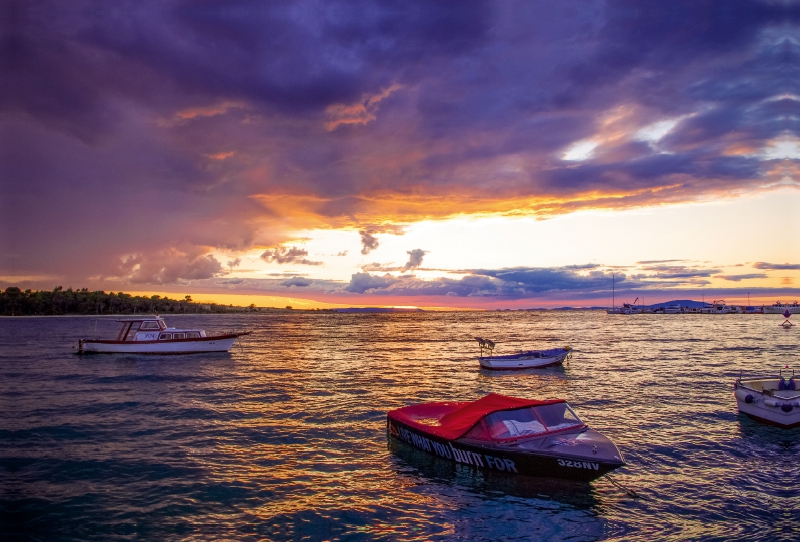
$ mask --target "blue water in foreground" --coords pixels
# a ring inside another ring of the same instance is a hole
[[[78,337],[116,335],[117,325],[109,318],[0,318],[0,538],[10,540],[441,540],[800,540],[800,431],[764,426],[738,414],[731,386],[739,372],[773,372],[787,364],[800,370],[797,328],[782,330],[780,315],[651,315],[613,316],[598,312],[505,312],[499,313],[334,314],[314,313],[166,317],[168,325],[200,327],[209,331],[246,330],[254,333],[228,354],[177,356],[73,355]],[[610,478],[640,495],[636,499],[606,477],[589,484],[503,477],[454,465],[402,447],[395,452],[388,450],[384,420],[388,410],[422,401],[475,399],[491,392],[534,398],[565,397],[586,423],[612,437],[629,463]],[[475,335],[498,341],[497,354],[571,344],[577,351],[567,366],[518,372],[487,372],[477,367]]]

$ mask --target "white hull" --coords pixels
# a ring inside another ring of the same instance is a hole
[[[734,394],[737,401],[739,411],[763,422],[786,428],[800,426],[800,392],[793,390],[787,390],[763,392],[759,390],[759,386],[752,386],[747,383],[737,382]]]
[[[547,357],[522,357],[511,359],[505,359],[494,357],[478,357],[481,367],[488,369],[499,370],[510,370],[534,368],[541,368],[561,364],[566,360],[570,352],[564,352],[563,354]]]
[[[784,306],[780,307],[770,306],[764,306],[764,314],[783,314],[785,310],[789,310],[790,314],[800,314],[800,306]]]
[[[82,340],[79,345],[79,353],[119,353],[142,354],[182,354],[216,352],[228,352],[239,335],[224,337],[211,337],[198,340],[192,339],[165,341],[133,341],[127,342]]]

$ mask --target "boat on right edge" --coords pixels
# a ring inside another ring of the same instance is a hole
[[[781,303],[780,301],[771,305],[767,305],[763,307],[764,314],[782,314],[788,310],[790,314],[800,314],[800,304],[796,301],[792,303]]]
[[[783,374],[784,368],[778,375],[749,377],[739,377],[734,384],[734,394],[737,401],[739,411],[760,422],[785,428],[800,427],[800,393],[798,384],[793,371],[791,377],[787,380]]]

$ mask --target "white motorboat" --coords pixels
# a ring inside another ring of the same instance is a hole
[[[778,302],[772,305],[762,307],[765,314],[782,314],[788,310],[790,314],[800,314],[800,304],[796,301],[793,303],[784,303]]]
[[[633,304],[627,303],[623,303],[622,307],[617,308],[615,304],[615,288],[614,275],[612,275],[612,309],[606,309],[607,314],[624,314],[626,315],[642,313],[642,309],[636,307],[635,305],[639,298],[638,297],[634,300]]]
[[[677,304],[673,304],[665,307],[663,309],[664,314],[678,314],[683,312],[681,306]]]
[[[787,380],[782,373],[776,376],[739,377],[734,384],[734,394],[737,401],[739,411],[759,421],[773,425],[788,428],[800,426],[800,395],[799,386],[794,374]]]
[[[627,315],[634,314],[638,314],[643,312],[643,310],[629,303],[623,303],[622,307],[610,309],[606,310],[607,314],[623,314]]]
[[[182,354],[216,352],[228,352],[237,338],[249,334],[249,332],[231,333],[209,336],[203,330],[184,328],[168,328],[161,317],[148,317],[130,318],[115,320],[123,325],[115,340],[81,339],[78,344],[77,354],[100,353],[168,354]]]
[[[740,314],[745,312],[741,306],[727,305],[724,300],[718,300],[707,306],[703,307],[704,308],[700,311],[704,314]]]
[[[544,350],[530,350],[508,355],[495,356],[492,352],[495,346],[492,341],[475,337],[481,347],[481,354],[478,358],[479,363],[484,369],[501,370],[511,370],[535,368],[542,368],[561,364],[566,360],[571,359],[572,351],[570,347],[559,348]],[[484,356],[483,354],[484,348],[488,349],[490,355]]]

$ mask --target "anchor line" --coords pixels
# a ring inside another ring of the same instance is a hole
[[[618,488],[622,490],[630,496],[635,499],[639,499],[647,501],[650,499],[640,495],[635,491],[623,485],[615,480],[608,474],[606,474],[605,478]]]

